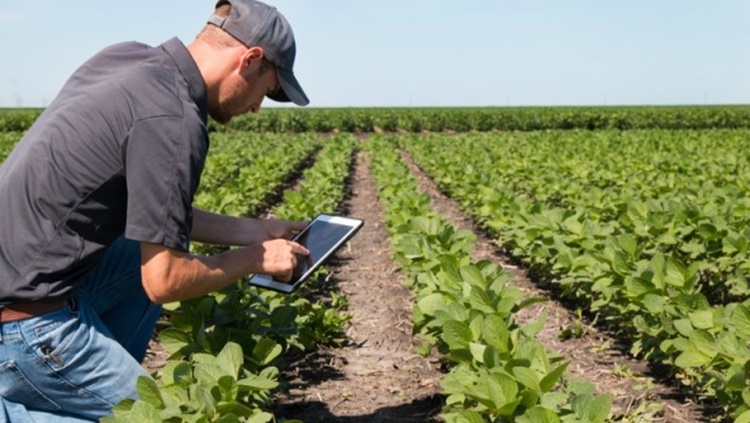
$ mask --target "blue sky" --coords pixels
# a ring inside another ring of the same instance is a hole
[[[337,0],[268,0],[286,15],[295,30],[298,48],[296,72],[315,107],[380,106],[469,106],[671,104],[749,104],[750,94],[750,0],[632,0],[628,1],[414,0],[347,1]],[[98,50],[114,42],[135,40],[157,45],[175,35],[187,43],[195,37],[213,8],[213,0],[133,0],[116,2],[105,0],[38,0],[0,3],[0,107],[46,106],[75,68]]]

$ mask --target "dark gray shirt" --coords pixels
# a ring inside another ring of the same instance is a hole
[[[206,87],[197,66],[183,44],[175,38],[156,48],[133,42],[115,45],[102,51],[81,66],[66,83],[56,99],[44,112],[0,167],[0,301],[56,300],[72,297],[109,244],[121,234],[130,239],[158,244],[184,251],[188,249],[192,223],[192,202],[208,149],[206,125]]]

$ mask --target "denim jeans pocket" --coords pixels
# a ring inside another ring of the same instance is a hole
[[[60,411],[62,408],[38,389],[31,382],[16,365],[14,361],[10,360],[0,364],[0,397],[16,402],[24,404],[33,404],[36,409],[48,411]]]
[[[64,307],[63,309],[55,311],[44,316],[44,324],[33,327],[33,337],[27,337],[28,346],[35,355],[54,369],[58,370],[64,367],[69,346],[80,334],[76,334],[80,325],[78,314],[69,307]]]

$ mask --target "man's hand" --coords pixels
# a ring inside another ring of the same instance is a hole
[[[197,297],[217,290],[241,278],[254,273],[270,274],[284,281],[289,281],[297,264],[297,256],[309,256],[309,251],[298,243],[283,239],[273,239],[252,245],[227,251],[214,256],[199,256],[175,250],[161,245],[141,242],[141,273],[143,286],[151,301],[160,304]]]
[[[285,282],[290,281],[294,270],[298,263],[298,255],[306,256],[309,255],[309,251],[301,245],[295,242],[282,239],[273,239],[262,243],[263,257],[262,270],[256,273],[270,274]]]
[[[309,223],[309,221],[297,222],[275,219],[269,219],[262,222],[266,233],[267,239],[278,239],[276,238],[290,239],[293,235],[306,227]]]

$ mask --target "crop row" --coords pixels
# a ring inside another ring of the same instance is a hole
[[[447,395],[442,417],[448,422],[603,422],[609,417],[611,399],[608,395],[596,396],[592,385],[582,382],[562,381],[568,364],[560,357],[547,351],[534,337],[544,323],[545,317],[521,327],[515,322],[515,313],[541,299],[535,298],[523,299],[520,291],[509,284],[510,275],[488,262],[473,263],[470,253],[475,240],[471,232],[458,230],[431,210],[429,197],[420,191],[416,182],[402,162],[392,143],[378,136],[367,144],[381,200],[385,207],[385,224],[390,233],[391,250],[416,295],[413,313],[415,331],[424,339],[426,352],[434,348],[452,368],[441,382],[443,393]]]
[[[590,130],[652,128],[675,129],[740,128],[750,127],[750,106],[674,106],[670,107],[541,107],[455,108],[416,108],[278,109],[264,111],[263,119],[244,117],[236,119],[228,126],[233,129],[280,132],[328,132],[333,131],[354,132],[401,131],[414,132],[429,131],[433,132],[452,131],[460,132],[501,130],[506,131],[526,131],[556,129],[585,129]]]
[[[43,113],[41,109],[14,109],[0,109],[0,132],[22,132],[28,130],[36,119]]]
[[[219,213],[235,216],[256,216],[280,187],[306,165],[320,146],[320,139],[313,134],[304,134],[292,136],[268,134],[234,133],[227,135],[214,137],[213,143],[218,147],[214,153],[212,149],[201,178],[201,184],[195,200],[197,206]]]
[[[521,195],[533,203],[573,213],[616,234],[631,234],[639,246],[641,255],[653,256],[659,253],[696,266],[700,272],[704,291],[713,302],[722,303],[749,297],[750,287],[744,275],[750,270],[750,146],[750,132],[743,130],[675,131],[649,130],[624,132],[614,131],[567,131],[496,135],[473,135],[460,138],[461,149],[455,149],[456,138],[433,136],[413,140],[411,144],[424,146],[426,150],[419,154],[427,160],[439,160],[435,157],[428,158],[432,150],[447,149],[470,160],[467,172],[491,172],[505,195]]]
[[[247,286],[242,280],[220,292],[171,306],[169,327],[159,333],[160,342],[171,354],[171,359],[154,381],[144,378],[138,381],[139,401],[127,401],[117,406],[113,421],[240,421],[267,422],[275,419],[273,415],[263,410],[268,407],[272,391],[285,383],[278,380],[279,371],[292,356],[322,345],[337,345],[344,336],[343,327],[349,317],[341,312],[346,303],[345,299],[334,294],[324,302],[311,302],[298,293],[286,295]],[[293,194],[302,197],[302,209],[287,204],[276,207],[275,213],[289,219],[310,219],[310,207],[334,207],[343,197],[344,183],[355,142],[351,138],[324,141],[322,149],[315,164],[304,172],[304,178]],[[255,152],[278,161],[288,158],[289,151],[280,148],[287,140],[265,136],[266,147]],[[249,166],[256,171],[246,174],[238,173],[240,178],[263,173],[262,165],[269,162],[253,160]],[[228,208],[232,210],[243,209],[237,204],[251,199],[243,194],[232,199]],[[330,188],[323,193],[314,188],[320,183]],[[330,172],[330,162],[337,162],[337,172]],[[257,196],[266,196],[262,191],[254,191]],[[237,170],[231,167],[221,169],[228,172]],[[292,196],[290,188],[284,197]],[[223,154],[220,148],[217,157]]]
[[[615,107],[499,107],[477,108],[311,108],[307,109],[285,108],[265,108],[262,114],[235,118],[229,125],[221,126],[212,121],[208,124],[210,131],[236,130],[262,132],[391,132],[402,131],[413,132],[430,131],[434,132],[451,131],[523,131],[557,129],[644,129],[648,128],[677,129],[750,128],[750,106],[705,106]],[[0,109],[0,132],[27,130],[40,113],[40,109]]]
[[[738,219],[747,219],[741,211],[730,218],[744,200],[736,197],[713,198],[712,189],[733,191],[729,181],[747,177],[744,166],[728,167],[727,149],[747,137],[722,133],[721,143],[715,133],[705,134],[716,153],[705,147],[706,138],[684,133],[682,138],[662,134],[670,148],[698,151],[702,154],[658,154],[658,150],[639,147],[638,137],[644,137],[643,144],[654,144],[647,133],[608,134],[612,143],[595,136],[567,143],[560,133],[536,134],[530,144],[520,133],[493,137],[426,138],[404,137],[400,141],[437,184],[498,238],[497,242],[511,254],[523,260],[541,278],[554,284],[562,295],[577,300],[601,321],[632,341],[632,353],[661,364],[667,364],[686,387],[722,405],[727,416],[750,422],[750,347],[750,301],[711,306],[705,291],[707,281],[701,271],[736,260],[735,275],[745,275],[748,256],[734,260],[746,239],[746,228],[730,226]],[[718,179],[710,181],[696,174],[696,185],[679,194],[683,172],[690,174],[690,163],[697,161]],[[651,199],[613,195],[621,185],[625,193],[631,183],[648,192],[652,184],[658,186]],[[657,207],[662,197],[681,198],[672,210]],[[715,254],[696,261],[690,253],[703,253],[697,246]],[[573,196],[566,189],[568,179],[573,187],[587,191]],[[675,241],[665,242],[664,234],[672,234]],[[721,168],[727,169],[728,178],[721,178]],[[550,162],[549,150],[560,160]],[[649,166],[664,165],[656,172]],[[622,149],[614,146],[618,143],[627,144]],[[693,213],[686,218],[682,209]],[[572,162],[568,171],[560,170]],[[710,200],[702,204],[702,195]],[[729,204],[724,215],[722,205]],[[624,152],[631,147],[635,154]],[[602,143],[613,150],[610,154]]]
[[[22,137],[22,133],[18,132],[0,132],[0,163],[2,163],[9,154],[14,147]]]

